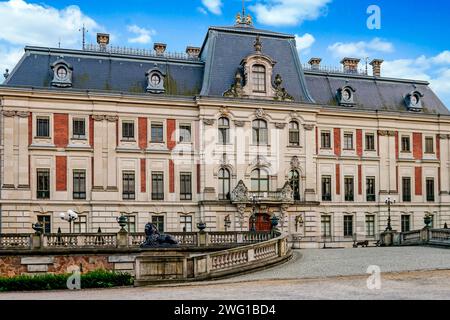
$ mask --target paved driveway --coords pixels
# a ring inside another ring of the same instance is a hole
[[[263,271],[218,281],[179,286],[156,286],[140,288],[129,288],[98,290],[47,292],[13,293],[0,294],[0,299],[68,299],[97,300],[120,299],[140,300],[144,299],[189,300],[237,300],[302,299],[450,299],[450,250],[420,247],[407,247],[403,248],[387,248],[308,250],[296,251],[292,260],[286,264]],[[371,290],[367,289],[367,280],[369,276],[366,272],[369,265],[379,266],[381,270],[381,290]]]

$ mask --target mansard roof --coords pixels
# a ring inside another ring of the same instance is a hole
[[[273,72],[272,84],[277,74],[281,75],[284,87],[297,103],[314,103],[338,108],[404,112],[409,111],[404,99],[411,91],[417,91],[423,94],[422,103],[424,114],[450,114],[450,112],[431,89],[428,82],[398,79],[315,70],[303,70],[295,42],[295,36],[238,25],[229,27],[210,27],[202,46],[199,59],[181,55],[165,55],[146,54],[139,51],[115,50],[104,52],[97,50],[71,50],[55,48],[26,47],[24,56],[5,81],[4,86],[17,87],[51,88],[53,76],[51,65],[62,59],[73,67],[72,87],[63,90],[79,90],[151,94],[146,92],[147,84],[146,72],[156,67],[165,74],[165,95],[193,97],[197,96],[222,97],[235,82],[235,75],[243,60],[255,52],[254,43],[258,35],[262,43],[262,54],[268,56],[276,62]],[[355,89],[354,103],[351,107],[339,105],[337,91],[347,85]]]
[[[20,86],[40,88],[50,88],[53,77],[51,66],[54,62],[62,58],[73,67],[73,90],[110,91],[133,93],[145,93],[147,86],[146,72],[151,69],[157,68],[166,74],[166,91],[168,95],[194,96],[199,94],[202,86],[203,68],[203,62],[194,60],[151,56],[142,56],[126,54],[119,54],[73,50],[32,47],[26,47],[24,56],[8,78],[4,85],[13,86]]]

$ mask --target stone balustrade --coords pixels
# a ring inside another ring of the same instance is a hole
[[[40,235],[32,234],[4,234],[0,235],[0,250],[18,250],[25,249],[30,250],[34,249],[71,248],[126,248],[139,247],[146,239],[145,233],[128,233],[92,233],[66,234],[60,233]],[[171,234],[178,242],[182,247],[243,245],[265,241],[271,239],[271,233],[235,232],[215,232],[207,233],[185,232],[176,232]]]
[[[440,229],[422,228],[424,229],[398,233],[394,231],[386,232],[382,233],[381,236],[382,244],[387,245],[385,246],[396,245],[408,246],[415,245],[429,245],[450,246],[450,229]]]

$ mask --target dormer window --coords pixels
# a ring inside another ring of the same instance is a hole
[[[52,68],[54,73],[54,77],[52,82],[52,86],[57,87],[72,87],[72,70],[73,70],[72,66],[62,59],[60,59],[51,65],[51,69]]]
[[[165,75],[159,68],[155,68],[153,69],[148,71],[146,74],[148,85],[146,91],[150,93],[158,94],[165,93],[164,82]]]
[[[265,93],[266,91],[266,68],[262,65],[257,64],[259,65],[254,65],[252,69],[253,81],[253,92],[261,93]]]
[[[338,92],[337,98],[338,98],[339,105],[344,106],[353,106],[355,103],[354,96],[354,92],[355,94],[356,90],[349,86],[346,86],[339,89]]]
[[[405,97],[405,102],[409,111],[416,112],[421,112],[423,109],[422,100],[423,94],[417,91],[414,91],[410,93]]]

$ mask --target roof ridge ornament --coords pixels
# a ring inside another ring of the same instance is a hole
[[[261,52],[262,54],[262,43],[260,37],[260,35],[257,35],[256,39],[254,43],[254,47],[256,52],[260,54]]]
[[[245,0],[243,0],[242,3],[242,14],[240,13],[239,12],[236,16],[236,21],[235,25],[237,26],[252,27],[253,25],[253,19],[251,15],[250,14],[246,14],[245,5]]]

